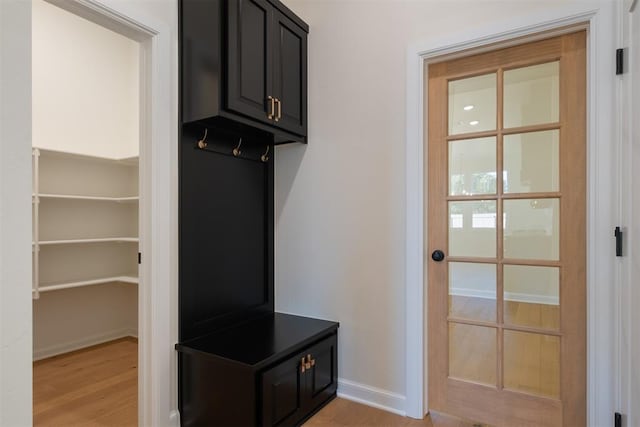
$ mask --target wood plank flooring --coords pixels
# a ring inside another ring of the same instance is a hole
[[[137,341],[132,338],[124,338],[119,340],[35,362],[33,372],[34,407],[34,427],[65,426],[137,426]]]
[[[351,401],[339,398],[336,398],[305,423],[304,427],[332,426],[339,427],[426,427],[485,427],[480,424],[476,424],[464,421],[441,414],[432,413],[428,415],[422,420],[418,420],[398,415]]]
[[[116,341],[43,360],[34,363],[34,427],[87,426],[93,427],[110,426],[126,427],[137,426],[137,341],[125,338]],[[421,421],[401,416],[343,399],[337,398],[330,403],[305,423],[305,427],[332,426],[340,427],[371,426],[424,427],[474,427],[479,425],[438,414],[431,414]]]

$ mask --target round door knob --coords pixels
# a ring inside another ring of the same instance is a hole
[[[440,250],[436,250],[432,253],[431,257],[434,261],[439,262],[443,260],[444,260],[445,256],[444,252]]]

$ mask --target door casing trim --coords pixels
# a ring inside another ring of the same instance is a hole
[[[427,298],[426,287],[428,278],[426,272],[424,244],[424,232],[427,226],[424,205],[424,179],[427,167],[424,163],[424,136],[426,132],[426,112],[424,83],[428,75],[423,63],[467,55],[574,31],[581,27],[587,30],[587,244],[587,411],[588,425],[608,425],[614,406],[614,376],[615,356],[610,351],[614,346],[615,316],[615,286],[609,285],[615,275],[614,258],[611,253],[611,228],[615,220],[615,197],[613,189],[621,184],[613,170],[617,145],[614,118],[614,68],[608,60],[615,46],[615,32],[613,27],[615,7],[604,2],[599,8],[571,5],[538,15],[529,15],[519,20],[511,19],[473,31],[460,32],[444,39],[412,44],[407,48],[406,189],[406,384],[406,415],[421,419],[429,408],[426,376],[427,334],[426,317]]]

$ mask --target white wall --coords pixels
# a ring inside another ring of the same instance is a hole
[[[139,151],[139,44],[121,35],[86,20],[42,0],[35,0],[33,4],[33,71],[33,145],[37,147],[110,158],[123,158],[137,156]]]
[[[31,326],[31,221],[29,213],[31,209],[31,170],[30,166],[31,134],[31,84],[30,80],[31,58],[30,52],[31,36],[31,2],[9,0],[0,2],[0,253],[0,426],[14,427],[29,426],[32,422],[31,409],[32,405]]]
[[[39,299],[34,301],[33,314],[34,331],[33,329],[34,350],[33,359],[37,360],[126,336],[137,336],[137,285],[120,283],[100,285],[41,293]],[[64,311],[59,310],[64,306]]]
[[[453,33],[464,33],[479,28],[489,28],[492,23],[508,23],[564,6],[571,1],[456,1],[326,0],[322,1],[284,0],[287,5],[309,23],[309,144],[280,147],[276,157],[276,306],[278,310],[340,321],[339,377],[365,387],[350,387],[363,397],[374,388],[373,399],[391,397],[396,410],[403,411],[402,401],[405,394],[405,152],[405,120],[406,52],[409,44],[432,39],[446,40]],[[610,24],[603,23],[603,31],[610,31]]]

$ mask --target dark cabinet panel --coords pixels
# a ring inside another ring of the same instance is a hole
[[[203,136],[204,128],[195,124],[183,126],[180,147],[180,171],[179,278],[180,338],[185,341],[245,319],[259,316],[273,311],[273,279],[272,248],[274,236],[273,220],[273,156],[266,163],[246,160],[197,149],[194,145]],[[242,153],[250,158],[259,158],[266,148],[245,135]],[[224,148],[230,151],[233,144]],[[212,146],[216,143],[211,139]]]
[[[272,12],[272,6],[265,0],[238,0],[229,2],[228,35],[228,81],[227,104],[229,109],[263,122],[270,122],[267,112],[269,107],[268,98],[272,92],[272,59],[270,53],[270,46],[272,42],[271,26]]]
[[[221,26],[210,25],[214,22],[220,22],[223,14],[221,1],[183,0],[181,4],[181,83],[181,120],[186,123],[204,119],[218,114],[220,102],[222,98],[222,71],[221,66],[223,62],[222,52],[220,48],[223,37]]]
[[[273,92],[277,100],[277,125],[283,129],[297,134],[306,135],[307,97],[307,33],[286,16],[280,12],[276,10],[274,14],[273,70]]]
[[[266,427],[297,425],[335,395],[337,388],[337,336],[333,334],[276,366],[262,375],[262,398],[263,402],[262,425]]]
[[[335,336],[330,339],[323,341],[310,349],[309,353],[314,361],[314,365],[311,371],[306,372],[307,378],[307,392],[305,395],[306,405],[311,408],[316,406],[330,398],[337,390],[337,340]]]
[[[219,360],[181,351],[178,355],[179,373],[179,402],[182,427],[213,426],[244,427],[254,425],[257,420],[255,412],[256,398],[255,385],[255,375],[248,369],[239,369],[230,361]]]
[[[268,371],[262,377],[262,422],[263,426],[290,425],[294,425],[302,416],[303,412],[301,391],[305,388],[301,380],[305,379],[300,369],[300,361],[297,357],[293,357]]]

